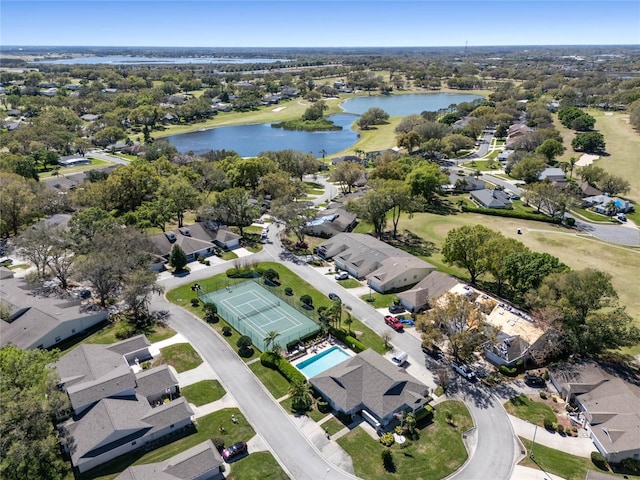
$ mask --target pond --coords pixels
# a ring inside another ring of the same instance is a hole
[[[189,152],[200,154],[213,150],[232,150],[243,156],[257,156],[260,152],[290,149],[311,153],[319,157],[323,149],[328,156],[348,148],[358,140],[358,134],[350,128],[359,115],[370,108],[380,107],[392,116],[403,116],[428,110],[433,111],[448,107],[453,103],[469,102],[483,97],[479,95],[463,94],[430,93],[382,96],[368,96],[349,99],[341,105],[346,113],[332,115],[327,117],[337,125],[344,127],[342,131],[308,132],[272,128],[270,123],[222,127],[169,136],[165,138],[182,153]]]
[[[269,123],[222,127],[169,136],[165,138],[182,153],[190,151],[200,154],[213,150],[232,150],[243,156],[255,156],[264,151],[275,151],[290,149],[311,153],[319,157],[323,149],[328,154],[337,152],[349,147],[357,141],[358,133],[349,127],[358,117],[351,114],[337,114],[327,117],[336,124],[344,128],[339,131],[307,132],[303,131],[290,131],[279,128],[272,128]]]
[[[477,95],[460,93],[431,93],[427,94],[415,94],[385,95],[365,96],[348,99],[340,105],[347,112],[360,115],[369,109],[375,107],[380,108],[391,116],[406,116],[412,114],[419,114],[424,111],[437,111],[440,109],[446,108],[453,104],[457,104],[483,98],[481,95]]]

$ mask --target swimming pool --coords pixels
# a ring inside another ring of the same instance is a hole
[[[333,346],[333,347],[295,365],[307,378],[313,377],[352,357],[339,346]]]

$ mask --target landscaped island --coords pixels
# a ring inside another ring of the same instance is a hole
[[[324,101],[319,100],[306,109],[301,118],[272,124],[272,128],[282,128],[288,130],[317,131],[329,131],[342,130],[342,127],[336,125],[331,121],[323,117],[324,111],[328,109],[328,107]]]

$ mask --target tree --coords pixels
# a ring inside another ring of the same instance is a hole
[[[253,352],[252,345],[252,338],[246,335],[243,335],[239,337],[235,345],[239,348],[238,354],[242,357],[247,357],[251,356]]]
[[[481,225],[465,226],[450,230],[445,240],[442,252],[445,262],[467,269],[470,275],[470,279],[471,283],[475,284],[479,275],[483,274],[487,269],[487,262],[483,250],[485,243],[495,237],[496,232]]]
[[[546,139],[536,150],[536,154],[542,155],[546,158],[548,162],[552,162],[556,157],[561,155],[565,152],[565,148],[561,142],[557,140],[553,139]]]
[[[173,267],[175,272],[182,272],[185,268],[187,266],[188,262],[186,254],[180,245],[174,244],[170,254],[169,261],[170,266]]]
[[[263,340],[264,345],[266,351],[270,351],[270,347],[271,347],[271,351],[275,346],[276,348],[275,339],[281,334],[277,331],[273,330],[268,332]]]
[[[539,181],[540,174],[546,167],[546,163],[544,159],[536,156],[532,156],[524,158],[514,165],[510,172],[510,176],[517,179],[523,180],[527,183],[534,183]]]
[[[628,108],[629,114],[629,121],[632,126],[636,129],[640,129],[640,98],[631,103]]]
[[[21,176],[13,173],[0,172],[0,218],[16,236],[20,228],[33,213],[36,197],[33,191],[36,183],[32,180],[28,180]]]
[[[425,158],[434,160],[441,154],[446,151],[447,148],[445,144],[441,139],[437,138],[433,138],[421,143],[419,146],[419,148]]]
[[[54,421],[70,407],[67,395],[56,387],[60,381],[55,369],[50,367],[58,358],[58,353],[40,349],[23,350],[10,345],[0,349],[0,425],[0,476],[7,479],[24,480],[39,478],[57,480],[65,478],[68,474],[68,467],[61,457],[56,433],[53,426]]]
[[[55,242],[53,237],[54,229],[44,222],[40,222],[26,230],[21,237],[18,244],[21,255],[30,260],[36,268],[37,275],[41,278],[45,277],[47,269]]]
[[[174,217],[177,210],[178,209],[172,199],[164,196],[160,196],[154,200],[145,202],[136,209],[135,214],[137,226],[141,228],[154,227],[160,228],[164,233],[166,229],[166,223]]]
[[[76,253],[84,253],[89,250],[98,236],[110,231],[114,229],[118,223],[116,219],[108,212],[98,207],[91,207],[75,212],[72,216],[68,224],[68,228],[75,245],[75,249]]]
[[[305,229],[308,223],[316,216],[317,212],[315,209],[311,208],[304,202],[292,202],[284,204],[276,205],[272,208],[272,216],[285,224],[286,231],[293,233],[296,237],[297,241],[301,242],[305,242]]]
[[[443,142],[454,155],[457,155],[459,151],[465,149],[469,149],[473,147],[474,143],[473,139],[461,134],[451,134],[444,137]]]
[[[328,105],[322,100],[318,100],[306,109],[302,117],[302,120],[309,121],[313,121],[322,119],[325,111],[328,109]]]
[[[419,207],[415,197],[411,193],[411,187],[405,182],[394,180],[389,180],[383,182],[378,188],[384,193],[386,194],[388,202],[391,207],[391,217],[393,228],[393,238],[397,237],[398,226],[401,214],[404,212],[410,212]]]
[[[414,168],[407,176],[407,182],[411,189],[412,195],[419,195],[425,198],[425,200],[430,201],[433,199],[435,193],[439,191],[442,185],[448,183],[448,177],[442,172],[437,164],[423,162]]]
[[[347,202],[347,209],[355,212],[363,220],[373,225],[375,235],[379,238],[383,235],[387,219],[386,215],[393,206],[388,196],[385,192],[378,190],[369,190],[360,198]]]
[[[203,304],[204,316],[205,321],[212,323],[216,321],[218,313],[218,309],[217,305],[213,302],[207,302]]]
[[[332,182],[339,183],[343,193],[350,193],[353,186],[361,179],[365,172],[364,166],[359,163],[344,161],[337,165],[330,175],[330,179]]]
[[[372,107],[363,113],[358,121],[358,126],[363,129],[367,129],[372,125],[378,125],[383,124],[387,122],[389,118],[389,114],[377,107]]]
[[[626,180],[620,177],[610,174],[606,174],[598,181],[598,185],[603,192],[608,194],[614,196],[618,194],[624,194],[630,191],[630,183]]]
[[[309,383],[303,380],[294,380],[289,389],[289,393],[292,399],[292,409],[296,412],[302,413],[308,411],[312,403],[312,399],[310,394],[311,390]]]
[[[167,178],[161,182],[157,195],[161,198],[167,199],[171,202],[166,202],[167,206],[171,204],[175,207],[174,211],[178,220],[178,227],[182,229],[184,221],[184,215],[186,211],[197,208],[200,204],[200,197],[198,192],[189,180],[184,176],[177,174]]]
[[[55,229],[52,233],[53,246],[49,252],[49,256],[48,267],[54,275],[60,282],[60,287],[66,290],[68,286],[68,282],[71,275],[74,262],[73,247],[73,242],[68,231],[62,231]]]
[[[506,272],[505,268],[506,260],[511,254],[530,251],[523,243],[511,238],[505,238],[501,233],[497,232],[484,244],[482,253],[486,260],[486,269],[494,278],[496,282],[496,292],[498,296],[502,295],[502,290],[504,282],[506,278]]]
[[[484,340],[482,333],[483,327],[480,322],[481,317],[477,305],[472,302],[465,296],[449,292],[433,303],[433,307],[416,321],[416,329],[421,332],[434,326],[440,329],[443,335],[447,337],[452,354],[458,360],[469,356],[477,346],[481,344]]]
[[[157,274],[148,268],[137,269],[126,275],[122,292],[122,298],[129,310],[133,318],[138,326],[145,326],[149,318],[149,308],[150,297],[153,293],[160,294],[163,292],[162,287],[156,283],[157,279]]]
[[[259,215],[259,208],[249,202],[249,193],[242,188],[231,188],[218,193],[215,200],[214,209],[217,216],[227,223],[239,227],[241,237],[244,233],[244,228],[250,225]]]
[[[581,151],[589,153],[595,153],[604,151],[606,146],[604,136],[598,132],[586,132],[577,134],[575,138],[572,141],[572,146],[575,151]]]
[[[420,135],[414,131],[410,131],[406,133],[402,133],[396,137],[396,142],[398,147],[406,149],[410,155],[414,148],[420,145],[421,141]]]
[[[579,169],[579,174],[582,181],[592,186],[597,185],[600,180],[605,177],[606,173],[604,169],[593,164],[591,164],[586,166]]]
[[[522,295],[531,289],[535,289],[539,287],[546,276],[552,273],[562,272],[568,270],[568,267],[559,261],[559,259],[549,254],[525,250],[512,252],[506,255],[503,268],[504,277],[511,287],[518,295]]]

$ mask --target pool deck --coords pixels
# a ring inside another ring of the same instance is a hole
[[[297,368],[298,364],[318,354],[328,350],[335,346],[339,347],[351,356],[355,355],[346,345],[334,338],[330,340],[325,339],[310,345],[303,350],[295,350],[289,353],[286,358]]]

